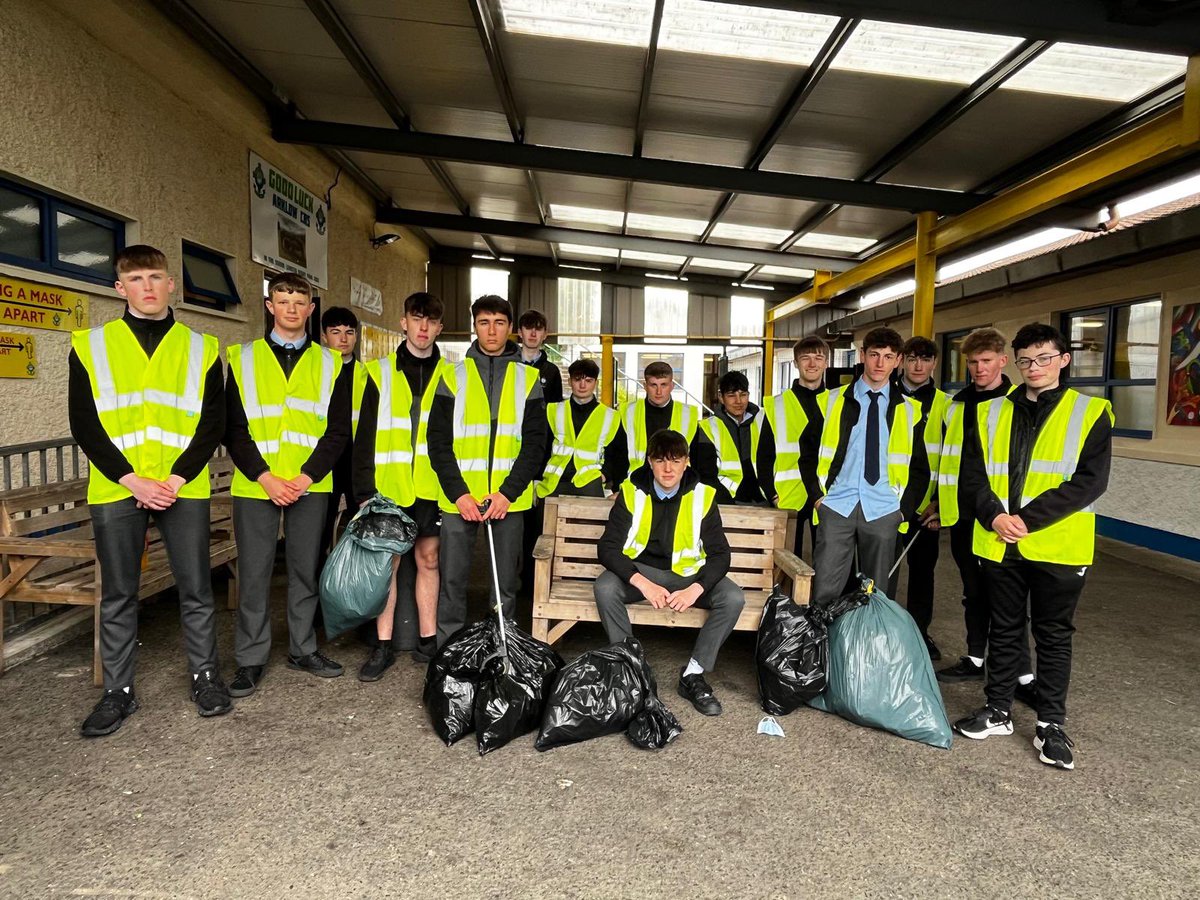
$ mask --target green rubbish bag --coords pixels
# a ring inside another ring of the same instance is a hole
[[[386,606],[393,556],[409,552],[416,537],[416,525],[393,501],[377,493],[354,515],[325,563],[320,580],[320,599],[326,636],[330,639],[378,616]]]
[[[923,637],[910,614],[880,591],[871,591],[866,603],[836,617],[829,629],[829,655],[826,691],[807,702],[815,708],[834,713],[858,724],[890,731],[905,738],[948,750],[952,740],[951,728]]]

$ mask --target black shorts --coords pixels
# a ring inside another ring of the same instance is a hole
[[[403,507],[403,511],[413,520],[417,527],[417,537],[437,536],[440,534],[442,512],[437,501],[433,500],[417,498],[411,506]]]

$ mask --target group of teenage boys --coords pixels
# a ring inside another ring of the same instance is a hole
[[[724,374],[714,415],[674,397],[674,372],[664,361],[645,367],[643,396],[613,410],[596,399],[599,366],[588,358],[571,363],[565,400],[558,368],[545,356],[546,318],[530,310],[516,322],[521,344],[512,342],[513,309],[498,295],[481,296],[471,306],[475,338],[458,364],[439,351],[444,305],[431,293],[415,293],[404,301],[404,341],[395,352],[362,365],[355,358],[358,319],[337,307],[322,316],[323,348],[308,337],[315,301],[305,279],[286,273],[268,281],[269,333],[259,340],[227,348],[224,373],[215,340],[175,322],[168,302],[174,287],[163,253],[140,244],[118,254],[116,291],[128,302],[123,318],[73,334],[68,391],[72,432],[91,462],[89,494],[103,584],[100,615],[104,694],[81,728],[85,737],[111,734],[137,707],[134,682],[139,567],[151,516],[159,528],[177,584],[193,699],[201,716],[222,715],[263,683],[271,645],[269,594],[281,517],[286,541],[288,666],[327,679],[344,673],[317,645],[318,579],[343,500],[351,513],[377,492],[401,506],[417,526],[412,554],[394,559],[389,592],[358,678],[377,682],[405,648],[423,663],[465,622],[473,553],[482,522],[492,534],[501,606],[510,617],[540,524],[540,500],[553,495],[611,497],[612,510],[597,551],[605,570],[593,585],[598,612],[610,641],[632,634],[627,604],[709,609],[676,690],[706,716],[722,710],[706,678],[744,608],[743,592],[727,576],[731,560],[718,505],[736,503],[796,510],[796,554],[812,535],[813,603],[829,603],[864,575],[894,595],[902,556],[909,564],[907,605],[935,661],[941,654],[930,636],[939,528],[948,527],[963,587],[968,652],[937,676],[944,681],[986,680],[986,704],[954,725],[970,739],[1013,733],[1011,703],[1021,698],[1037,711],[1035,746],[1043,763],[1072,769],[1073,745],[1063,730],[1075,609],[1094,550],[1094,503],[1107,486],[1113,413],[1107,402],[1066,388],[1059,377],[1071,359],[1061,334],[1047,325],[1027,324],[1011,341],[1023,385],[1008,382],[1006,338],[993,328],[976,329],[961,344],[971,382],[951,398],[933,383],[938,351],[933,341],[877,327],[862,340],[862,374],[843,386],[826,386],[830,347],[815,335],[794,344],[794,384],[757,406],[742,372]],[[209,458],[224,443],[234,466],[231,494],[242,587],[234,638],[236,670],[227,687],[218,668],[209,560]],[[407,646],[394,634],[405,602],[416,609],[416,633]],[[1035,640],[1038,677],[1032,675],[1026,628]]]

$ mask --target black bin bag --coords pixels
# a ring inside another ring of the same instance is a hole
[[[646,749],[658,749],[673,741],[683,730],[681,724],[658,698],[655,680],[638,639],[630,637],[618,643],[586,653],[560,670],[546,702],[536,746],[539,751],[623,731],[632,743]]]

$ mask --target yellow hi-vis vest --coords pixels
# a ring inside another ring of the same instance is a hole
[[[896,407],[889,431],[887,469],[888,483],[898,499],[903,497],[909,478],[913,445],[913,433],[920,416],[920,405],[910,397],[904,397]],[[841,432],[840,423],[845,404],[845,395],[847,391],[853,392],[854,382],[827,392],[824,419],[817,469],[818,480],[824,492],[828,493],[829,488],[828,479],[837,450]],[[908,523],[904,520],[899,528],[900,533],[908,532]],[[818,522],[818,511],[814,510],[813,522]]]
[[[963,401],[950,400],[946,406],[944,416],[944,433],[937,474],[938,513],[941,526],[948,527],[955,525],[960,520],[960,506],[958,500],[958,487],[961,470],[966,406]],[[1011,385],[1008,394],[1016,389],[1016,385]]]
[[[1094,424],[1105,414],[1113,420],[1111,405],[1105,399],[1085,395],[1067,388],[1036,436],[1022,491],[1021,506],[1070,479],[1076,470],[1083,445]],[[1095,537],[1095,512],[1090,506],[1031,534],[1016,544],[1018,552],[1027,560],[1077,566],[1092,565]],[[1009,474],[1013,403],[1002,397],[986,401],[977,407],[978,427],[985,467],[991,489],[1009,513]],[[1003,561],[1007,544],[997,535],[975,521],[972,549],[977,556],[997,562]]]
[[[714,503],[716,492],[712,487],[698,482],[694,489],[682,495],[675,526],[671,569],[675,574],[685,577],[693,575],[703,567],[706,556],[701,539],[701,524]],[[632,523],[622,551],[630,559],[635,559],[645,550],[650,538],[653,498],[635,486],[631,480],[627,480],[621,487],[623,499],[632,516]]]
[[[352,431],[352,439],[356,437],[363,397],[368,379],[367,370],[367,364],[353,359],[349,364],[354,366],[352,386],[352,404],[351,409]]]
[[[572,400],[547,405],[547,416],[554,438],[552,454],[545,468],[542,480],[536,486],[537,497],[551,496],[556,490],[567,465],[573,458],[575,469],[571,483],[579,489],[601,478],[605,449],[613,439],[620,425],[620,420],[615,410],[601,404],[592,410],[579,433],[575,434],[571,406]]]
[[[491,442],[491,412],[489,399],[474,359],[469,358],[443,370],[442,379],[454,396],[453,429],[453,452],[469,492],[477,500],[499,490],[511,471],[521,449],[523,421],[527,399],[538,381],[538,370],[519,362],[507,365],[498,410],[497,428],[489,466],[489,446]],[[532,480],[509,508],[513,512],[530,509],[533,502],[534,487]],[[458,514],[455,498],[448,498],[439,486],[439,504],[443,511]]]
[[[444,360],[440,360],[420,400],[417,433],[414,440],[411,417],[413,396],[407,377],[396,369],[396,356],[394,352],[386,357],[368,362],[364,367],[379,394],[374,456],[376,490],[401,506],[411,506],[417,498],[436,500],[440,495],[439,485],[430,463],[427,442],[428,421],[434,398],[443,370],[451,366]]]
[[[99,327],[72,332],[71,345],[89,376],[93,399],[104,431],[129,462],[136,475],[161,481],[168,479],[174,464],[194,438],[202,408],[205,377],[219,354],[217,338],[195,332],[176,321],[149,358],[127,324],[119,319]],[[112,503],[132,496],[131,492],[118,483],[109,480],[94,465],[89,467],[88,502],[92,504]],[[206,499],[212,494],[207,465],[193,480],[180,487],[179,498]]]
[[[627,404],[620,412],[625,428],[629,457],[629,469],[631,473],[644,464],[650,435],[646,434],[646,399],[642,398]],[[670,429],[681,433],[690,445],[699,426],[701,416],[698,408],[673,400],[670,421]]]
[[[342,361],[339,354],[308,341],[290,376],[286,377],[266,338],[227,348],[227,359],[238,388],[248,422],[250,436],[273,474],[286,479],[295,478],[326,431],[329,402]],[[268,500],[266,490],[235,467],[231,488],[232,496]],[[332,488],[332,473],[309,487],[309,492],[328,493]]]
[[[921,407],[926,416],[922,437],[929,468],[929,481],[923,496],[915,512],[923,513],[930,504],[937,490],[943,441],[943,425],[950,400],[947,394],[936,388],[927,412]]]
[[[700,426],[712,442],[716,450],[719,481],[731,495],[736,495],[743,478],[743,467],[739,452],[738,444],[731,433],[727,424],[722,421],[718,415],[714,415],[702,421]],[[751,418],[751,456],[752,464],[756,462],[764,414],[761,409]]]
[[[766,418],[772,429],[776,455],[774,474],[775,489],[778,496],[777,506],[781,509],[802,509],[810,499],[800,473],[801,437],[809,422],[806,412],[793,391],[789,389],[770,398],[764,408]],[[818,403],[826,401],[828,391],[822,391],[817,396]]]

